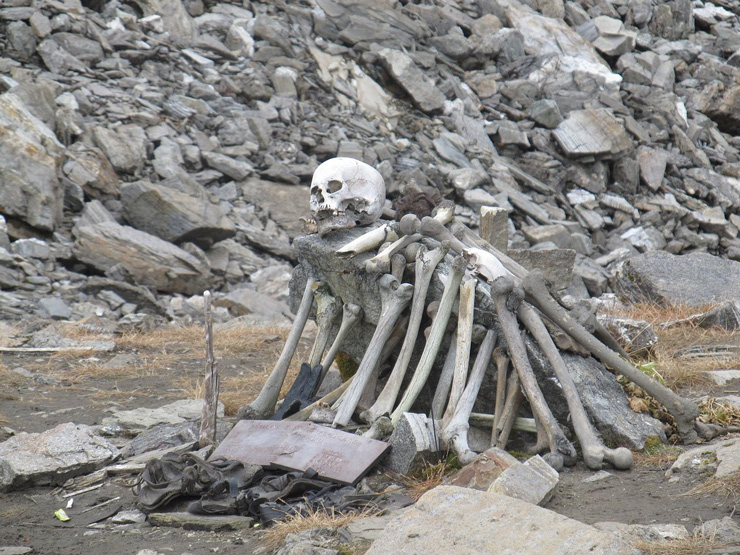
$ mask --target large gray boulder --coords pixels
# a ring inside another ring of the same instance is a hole
[[[94,429],[90,426],[68,423],[57,426],[45,432],[31,434],[23,432],[0,444],[0,491],[19,488],[30,484],[37,485],[61,485],[69,478],[96,470],[118,457],[119,450],[106,439],[96,435]]]
[[[204,249],[209,248],[213,243],[234,236],[236,232],[234,224],[226,217],[218,206],[210,202],[205,191],[198,197],[164,186],[154,184],[144,181],[138,181],[120,187],[121,199],[125,218],[134,227],[173,243],[192,242]]]
[[[0,209],[4,215],[19,218],[31,226],[47,231],[53,231],[61,221],[62,215],[64,189],[58,183],[57,170],[62,161],[63,148],[49,128],[29,111],[19,97],[11,93],[0,94],[0,170]]]
[[[740,263],[703,253],[693,253],[685,255],[675,255],[662,251],[654,251],[635,256],[625,261],[617,275],[615,289],[623,300],[631,302],[648,302],[668,306],[688,305],[694,307],[699,307],[734,300],[740,298]]]
[[[404,510],[388,524],[384,532],[367,551],[367,555],[386,555],[390,553],[402,553],[406,555],[427,555],[431,553],[453,552],[457,554],[471,554],[494,553],[501,555],[528,553],[566,554],[613,555],[635,554],[640,553],[612,534],[529,503],[502,495],[453,486],[440,486],[428,492],[414,505]]]
[[[198,258],[170,243],[142,231],[112,222],[104,222],[77,228],[77,238],[73,246],[73,253],[78,259],[115,278],[127,278],[139,285],[151,287],[159,291],[171,293],[181,293],[189,295],[200,294],[209,287],[210,269]]]

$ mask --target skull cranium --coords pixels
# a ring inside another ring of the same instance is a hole
[[[385,183],[380,173],[368,164],[351,158],[339,157],[325,161],[314,171],[310,192],[310,208],[317,225],[319,234],[324,235],[330,231],[367,225],[379,219],[382,213],[385,200]]]

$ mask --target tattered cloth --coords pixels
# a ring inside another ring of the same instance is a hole
[[[217,459],[208,462],[191,453],[178,454],[166,454],[162,458],[150,460],[141,474],[135,487],[139,507],[147,513],[166,505],[180,496],[201,497],[188,505],[187,511],[196,514],[236,514],[252,517],[264,524],[291,514],[317,508],[331,508],[339,512],[367,507],[375,496],[359,495],[354,487],[346,486],[318,478],[315,471],[293,472],[267,470],[258,465],[246,465],[240,461]]]

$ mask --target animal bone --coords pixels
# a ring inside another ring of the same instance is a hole
[[[446,410],[443,416],[443,428],[452,419],[456,412],[457,405],[464,390],[468,375],[473,326],[475,299],[475,290],[477,282],[475,279],[469,279],[460,286],[456,350],[453,377]]]
[[[403,276],[406,266],[406,259],[404,255],[399,253],[393,255],[391,259],[391,267],[390,272],[397,279],[401,282],[403,281]]]
[[[458,461],[464,465],[469,463],[476,457],[476,453],[471,450],[468,444],[467,435],[469,427],[469,418],[479,391],[497,339],[496,333],[492,330],[488,330],[485,338],[481,344],[468,381],[453,416],[443,430],[442,439],[450,445],[457,455]]]
[[[659,382],[651,378],[630,364],[592,335],[563,309],[551,296],[547,290],[544,278],[539,271],[531,271],[522,283],[529,300],[550,319],[606,365],[644,389],[650,395],[665,406],[676,422],[678,432],[686,443],[694,441],[697,435],[694,425],[699,412],[698,405],[678,395]]]
[[[424,246],[418,250],[415,266],[415,279],[414,290],[407,333],[393,369],[384,388],[371,408],[366,411],[361,415],[361,419],[366,422],[371,423],[383,414],[391,412],[399,391],[416,343],[424,309],[424,305],[430,283],[436,267],[448,252],[448,248],[444,245],[429,252]]]
[[[361,307],[351,303],[345,303],[343,307],[343,315],[339,330],[330,348],[322,362],[322,371],[319,383],[321,383],[338,353],[347,336],[351,330],[363,317],[363,311]]]
[[[509,434],[513,428],[517,413],[524,396],[521,391],[519,377],[517,372],[512,372],[509,376],[506,387],[507,395],[504,407],[496,431],[498,437],[496,445],[499,449],[504,449],[508,441]]]
[[[395,426],[403,413],[409,410],[421,391],[428,377],[440,347],[459,288],[460,283],[465,271],[465,261],[463,257],[458,256],[453,261],[440,303],[440,307],[432,325],[432,329],[426,342],[425,347],[411,381],[404,394],[398,406],[392,414],[391,418]]]
[[[337,157],[323,162],[314,172],[310,189],[310,209],[318,228],[318,232],[322,236],[333,230],[352,228],[358,225],[367,225],[379,219],[383,211],[385,199],[385,185],[382,175],[373,167],[363,162],[351,158]]]
[[[563,433],[548,406],[540,389],[528,359],[523,339],[515,315],[524,292],[514,289],[513,279],[508,276],[500,276],[495,279],[491,285],[494,302],[501,327],[507,342],[509,354],[513,364],[518,374],[535,416],[544,428],[547,435],[550,452],[544,457],[547,462],[557,470],[561,469],[563,464],[575,464],[576,451]]]
[[[492,427],[491,445],[497,444],[499,422],[505,405],[506,395],[506,390],[507,372],[510,359],[506,352],[503,348],[498,348],[493,352],[493,357],[497,367],[496,387],[496,391],[493,426]]]
[[[384,224],[364,234],[345,245],[335,252],[340,257],[353,257],[368,251],[376,249],[380,245],[388,241],[394,241],[398,239],[397,230],[398,225],[394,222]]]
[[[530,305],[523,302],[519,309],[519,317],[538,343],[550,363],[561,386],[569,408],[574,428],[580,443],[584,461],[588,468],[599,471],[602,467],[602,461],[605,460],[618,469],[628,469],[632,466],[633,458],[631,451],[623,447],[612,449],[606,448],[597,435],[588,417],[578,394],[577,388],[560,353],[551,338],[540,317]]]
[[[391,274],[385,274],[379,278],[379,288],[381,300],[381,312],[377,326],[353,380],[352,384],[346,392],[344,399],[333,422],[333,426],[346,426],[352,415],[383,350],[384,345],[393,331],[395,324],[401,313],[409,303],[413,294],[413,286],[409,284],[400,284]]]
[[[278,361],[263,386],[257,398],[251,403],[241,408],[238,414],[238,419],[266,419],[273,415],[284,380],[313,304],[313,287],[316,279],[309,278],[306,283],[303,296],[292,327]]]
[[[313,294],[317,304],[316,321],[318,328],[317,334],[309,357],[309,365],[311,369],[318,365],[320,362],[329,340],[332,328],[341,308],[341,300],[334,297],[329,286],[323,282],[316,282],[313,286]],[[321,373],[323,376],[323,369]]]
[[[451,385],[452,385],[457,347],[457,331],[453,331],[450,343],[436,389],[432,404],[431,412],[432,418],[436,418],[444,412],[446,406]]]

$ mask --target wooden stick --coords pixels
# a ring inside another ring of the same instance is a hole
[[[214,356],[212,330],[211,303],[211,291],[204,291],[204,300],[205,337],[206,345],[205,380],[205,394],[199,438],[199,447],[202,448],[216,443],[217,415],[219,391],[219,375]]]

